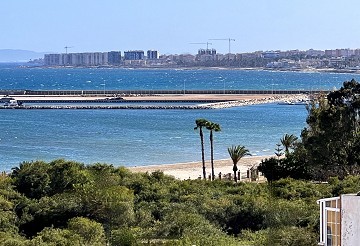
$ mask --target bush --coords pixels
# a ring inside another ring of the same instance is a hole
[[[120,229],[111,231],[110,241],[110,245],[113,246],[121,245],[122,246],[133,246],[138,245],[136,235],[128,228],[125,227]]]

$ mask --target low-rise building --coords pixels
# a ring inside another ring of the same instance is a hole
[[[264,58],[266,58],[270,59],[279,58],[280,56],[280,52],[278,51],[264,51],[266,52],[262,52],[264,53],[262,54]]]

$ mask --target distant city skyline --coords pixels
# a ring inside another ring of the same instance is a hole
[[[342,3],[332,0],[319,0],[308,2],[297,0],[292,1],[280,0],[269,1],[265,0],[247,1],[243,0],[172,1],[158,0],[151,1],[143,0],[121,2],[114,0],[101,1],[91,0],[80,0],[74,1],[66,0],[53,2],[42,0],[29,1],[25,0],[0,1],[0,22],[1,32],[0,49],[17,49],[30,50],[38,52],[50,52],[65,53],[64,46],[69,46],[68,52],[97,52],[116,50],[157,50],[162,54],[171,54],[196,53],[199,48],[206,48],[207,44],[190,44],[211,42],[210,48],[214,48],[220,53],[228,53],[228,41],[211,39],[236,39],[231,44],[231,53],[252,52],[258,50],[288,50],[297,49],[302,50],[315,49],[324,50],[328,49],[347,48],[353,49],[360,48],[360,33],[357,29],[360,25],[360,20],[357,15],[357,10],[360,6],[360,1],[350,0]]]

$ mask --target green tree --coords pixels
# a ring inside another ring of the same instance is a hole
[[[236,183],[239,178],[239,181],[241,177],[237,177],[236,172],[237,174],[238,169],[237,164],[243,156],[250,155],[249,150],[244,147],[246,146],[237,145],[239,146],[233,146],[228,148],[228,152],[233,163],[234,180]]]
[[[38,199],[48,194],[50,190],[50,186],[51,178],[48,173],[49,169],[49,165],[45,162],[41,161],[36,161],[34,162],[25,162],[21,163],[19,167],[16,167],[12,169],[11,177],[13,178],[14,182],[15,189],[19,192],[30,198],[34,198]]]
[[[210,131],[210,135],[211,159],[211,170],[212,175],[211,179],[213,180],[215,179],[214,164],[214,145],[213,132],[217,132],[221,131],[220,125],[219,124],[208,121],[206,124],[206,128]]]
[[[83,245],[99,246],[104,245],[105,245],[105,234],[103,226],[99,223],[83,217],[77,217],[70,219],[68,223],[68,229],[78,235],[81,236]]]
[[[121,186],[101,187],[91,186],[83,187],[77,191],[78,197],[80,195],[83,206],[84,212],[86,212],[88,218],[90,218],[107,225],[106,230],[113,226],[122,226],[130,224],[134,219],[134,198],[133,191],[125,187]]]
[[[35,237],[28,243],[25,245],[34,246],[79,246],[83,245],[82,243],[82,239],[79,235],[74,233],[69,230],[65,229],[53,228],[46,228],[43,230]]]
[[[202,162],[203,174],[203,178],[206,179],[206,174],[205,159],[204,142],[203,128],[207,126],[206,125],[208,121],[205,119],[198,119],[194,122],[196,123],[196,127],[193,129],[195,130],[199,129],[199,133],[201,142],[201,148]]]
[[[51,180],[50,185],[51,190],[50,191],[50,196],[57,193],[61,193],[65,191],[74,189],[76,186],[85,184],[85,183],[89,182],[85,169],[84,164],[72,161],[67,161],[63,159],[59,159],[53,161],[49,163],[49,168],[48,172],[50,176]]]
[[[137,242],[136,236],[135,236],[133,231],[130,229],[126,227],[122,227],[122,228],[116,230],[112,230],[109,242],[110,240],[110,245],[113,246],[121,245],[122,246],[134,246],[139,245]]]
[[[282,150],[284,149],[281,148],[281,144],[276,144],[277,148],[276,146],[275,151],[274,153],[277,157],[279,161],[280,158],[283,154]]]
[[[311,171],[307,165],[300,161],[293,155],[289,155],[288,157],[281,159],[277,159],[273,157],[261,161],[259,165],[258,170],[263,173],[267,180],[270,182],[284,178],[290,177],[296,179],[311,179]]]
[[[305,151],[302,154],[303,158],[312,169],[315,179],[324,180],[331,176],[338,176],[342,178],[347,175],[360,173],[360,159],[359,144],[360,140],[359,127],[360,91],[360,84],[354,80],[345,82],[340,90],[329,93],[326,97],[322,96],[316,101],[312,102],[308,107],[307,127],[301,132],[302,143]]]
[[[295,147],[296,142],[298,138],[294,135],[293,134],[289,135],[290,134],[285,134],[280,140],[281,143],[285,149],[285,154],[288,155],[291,148]]]

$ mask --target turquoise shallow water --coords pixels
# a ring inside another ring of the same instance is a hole
[[[228,158],[227,147],[236,144],[245,145],[253,155],[265,155],[273,153],[276,144],[285,133],[299,135],[304,126],[307,113],[304,106],[292,106],[272,104],[213,110],[27,110],[0,110],[0,170],[9,170],[21,162],[40,159],[48,161],[57,158],[70,159],[86,163],[103,162],[119,165],[131,166],[196,161],[200,161],[200,145],[198,133],[193,131],[195,118],[206,118],[221,125],[222,131],[215,134],[215,159]],[[115,69],[58,69],[18,68],[11,65],[0,65],[0,89],[65,89],[97,89],[105,87],[111,89],[182,89],[184,85],[188,89],[219,89],[223,88],[246,89],[324,89],[339,88],[343,81],[353,78],[359,79],[359,75],[345,74],[250,71],[222,70],[137,70]]]

